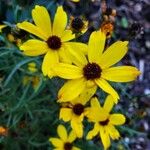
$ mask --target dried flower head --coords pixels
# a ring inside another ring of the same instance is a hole
[[[2,126],[0,126],[0,136],[7,136],[8,134],[8,128],[6,128]]]
[[[70,19],[70,20],[69,24],[68,29],[72,30],[73,33],[82,33],[82,34],[86,32],[88,28],[88,21],[85,20],[85,18],[78,16],[80,17],[75,17],[71,16]]]
[[[114,27],[113,23],[112,23],[108,21],[104,21],[101,26],[101,31],[104,32],[107,38],[110,38],[113,32],[114,28]]]

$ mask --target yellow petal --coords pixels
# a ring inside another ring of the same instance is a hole
[[[71,120],[72,116],[72,109],[70,108],[62,108],[61,107],[60,112],[59,118],[66,122]]]
[[[66,128],[62,125],[59,125],[57,128],[57,132],[60,138],[61,138],[65,143],[68,137]]]
[[[86,80],[86,86],[87,88],[91,88],[95,87],[96,89],[97,85],[93,80]]]
[[[101,109],[101,106],[99,101],[97,97],[93,96],[95,97],[92,97],[91,102],[91,107],[99,109]]]
[[[71,144],[73,142],[73,140],[74,142],[77,137],[74,131],[73,130],[69,133],[68,140]]]
[[[71,119],[71,126],[74,131],[75,132],[77,137],[80,138],[84,137],[83,136],[83,126],[81,122],[77,122],[74,118],[72,121]]]
[[[85,105],[95,93],[97,89],[97,88],[98,87],[94,86],[91,88],[87,88],[84,90],[83,91],[73,102],[72,100],[73,105],[75,103],[82,103],[80,104]]]
[[[89,111],[86,115],[87,117],[90,122],[97,122],[106,120],[108,117],[108,113],[103,110],[104,109],[100,109],[94,108],[96,109],[92,108],[90,109],[89,110]]]
[[[53,145],[53,146],[58,148],[62,148],[64,144],[63,145],[63,141],[57,138],[50,138],[49,140]]]
[[[18,22],[17,27],[30,33],[46,41],[47,39],[48,38],[40,28],[34,25],[33,24],[26,21],[25,21],[21,23],[19,23]]]
[[[99,128],[99,124],[97,123],[95,123],[94,128],[90,131],[88,133],[86,137],[87,140],[90,140],[97,135],[100,129]]]
[[[87,49],[87,45],[85,44],[79,43],[73,42],[75,43],[71,42],[66,43],[64,44],[67,50],[70,54],[70,56],[72,60],[73,63],[80,67],[80,66],[82,67],[86,65],[87,63],[87,58],[86,60],[85,54],[84,54]]]
[[[53,68],[55,63],[58,63],[59,60],[57,51],[55,51],[49,50],[45,56],[42,64],[42,71],[45,77],[47,75],[51,76],[49,75],[55,75],[50,73],[53,72],[51,70],[52,66]]]
[[[117,82],[127,82],[135,80],[140,73],[140,72],[136,67],[128,66],[117,66],[119,67],[115,67],[109,68],[105,70],[103,70],[102,75],[101,77],[107,80]]]
[[[120,135],[117,129],[112,125],[108,125],[106,130],[107,130],[110,136],[113,140],[117,139],[121,136]]]
[[[84,26],[80,32],[83,34],[88,30],[88,28],[89,22],[87,20],[83,20]]]
[[[102,128],[101,126],[100,131],[100,136],[105,150],[107,150],[110,146],[111,145],[110,138],[108,132],[105,131],[103,126]]]
[[[109,119],[111,124],[116,125],[121,125],[125,123],[125,119],[126,120],[124,115],[120,114],[114,114],[110,115],[110,118]]]
[[[84,107],[84,116],[86,116],[87,117],[91,110],[90,107],[86,107],[85,109]]]
[[[78,52],[79,51],[80,51],[86,55],[88,51],[88,47],[87,44],[76,42],[68,42],[69,46],[72,47],[73,50]]]
[[[58,51],[60,63],[61,62],[69,64],[73,64],[72,63],[71,57],[66,47],[63,45],[63,47],[60,47],[62,48]]]
[[[65,47],[64,48],[60,48],[62,49],[58,51],[59,57],[60,62],[68,64],[72,64],[72,60],[70,54]]]
[[[59,6],[57,9],[54,19],[53,28],[53,35],[56,35],[60,37],[62,36],[67,24],[67,15],[65,11],[64,11],[62,6]]]
[[[119,95],[118,94],[111,86],[107,81],[101,78],[102,79],[99,79],[95,80],[95,81],[100,88],[111,95],[112,95],[113,98],[115,103],[117,103],[119,98]]]
[[[105,101],[103,108],[109,113],[112,109],[114,105],[114,100],[112,96],[110,95],[108,95]]]
[[[34,62],[30,62],[32,63],[28,63],[28,70],[33,73],[37,72],[38,71],[37,66],[38,65]]]
[[[34,21],[37,26],[38,27],[42,30],[40,31],[43,31],[44,35],[46,35],[48,37],[52,34],[51,29],[51,22],[49,14],[46,8],[45,7],[36,5],[35,7],[36,8],[32,10],[32,17]]]
[[[75,34],[73,34],[71,30],[65,30],[62,35],[61,38],[62,42],[66,42],[71,40],[75,38]]]
[[[96,97],[95,97],[91,99],[91,106],[88,111],[89,111],[86,115],[89,120],[90,121],[94,122],[98,122],[102,120],[104,120],[108,117],[108,113],[103,110],[105,109],[101,108],[100,103]]]
[[[54,68],[53,66],[53,69],[54,73],[58,76],[65,79],[74,79],[81,78],[83,75],[82,70],[78,67],[73,65],[62,63],[57,64]]]
[[[12,34],[8,34],[7,37],[10,42],[15,42],[15,38]]]
[[[0,25],[0,32],[2,32],[2,29],[6,27],[6,25]]]
[[[80,123],[83,121],[84,117],[84,113],[83,113],[79,116],[74,113],[73,116],[73,120]]]
[[[64,146],[63,144],[63,147],[59,148],[54,148],[54,150],[62,150]]]
[[[96,31],[92,33],[89,40],[88,47],[88,56],[89,62],[92,62],[90,63],[94,62],[98,63],[102,54],[102,53],[104,49],[106,37],[104,33],[100,31]]]
[[[62,147],[60,148],[54,148],[54,150],[62,150],[64,148]],[[63,146],[64,146],[64,145],[63,144]]]
[[[60,90],[59,89],[58,96],[59,102],[65,102],[70,101],[74,99],[82,93],[82,92],[85,88],[85,83],[84,79],[74,79],[76,80],[71,80],[66,82]]]
[[[128,43],[127,41],[123,42],[121,41],[117,41],[119,42],[116,42],[109,47],[102,55],[99,60],[99,65],[100,65],[102,69],[107,68],[115,64],[123,58],[127,52],[128,48],[128,46],[127,48]]]
[[[21,50],[23,50],[25,55],[32,56],[37,56],[45,54],[48,50],[47,45],[45,42],[38,40],[28,40],[27,42],[23,43],[20,47]]]
[[[28,63],[28,67],[31,67],[36,68],[36,63],[34,62],[30,62],[32,63]]]

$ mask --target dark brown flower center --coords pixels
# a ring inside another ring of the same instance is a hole
[[[110,15],[112,14],[112,8],[107,8],[105,14],[109,16]]]
[[[84,106],[81,104],[77,104],[73,106],[73,111],[76,115],[80,116],[83,112],[84,110]]]
[[[73,144],[68,142],[64,144],[64,149],[67,150],[72,150],[73,145],[71,145]]]
[[[71,25],[71,26],[74,30],[79,31],[83,28],[84,24],[81,18],[80,18],[77,17],[73,19]]]
[[[48,47],[54,50],[58,50],[61,46],[61,39],[57,36],[52,36],[48,38],[47,43]]]
[[[95,63],[91,63],[87,64],[83,69],[83,71],[84,77],[88,80],[90,80],[98,78],[102,75],[101,74],[102,71],[99,65]]]
[[[101,121],[99,123],[100,125],[105,126],[109,123],[109,119],[105,119],[107,120]]]

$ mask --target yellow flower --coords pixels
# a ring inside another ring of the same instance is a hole
[[[23,85],[26,86],[27,85],[31,82],[32,85],[35,90],[39,85],[40,81],[40,77],[37,75],[31,76],[27,75],[23,77]],[[32,62],[30,63],[28,63],[28,68],[27,68],[30,73],[35,73],[39,70],[37,68],[36,63]]]
[[[128,47],[127,49],[128,42],[126,41],[124,42],[120,41],[116,42],[104,51],[105,41],[106,38],[105,34],[100,31],[96,31],[91,34],[90,39],[88,45],[88,55],[87,57],[81,53],[75,54],[73,59],[72,60],[74,64],[75,65],[73,65],[62,63],[57,64],[53,69],[56,75],[65,79],[72,79],[68,81],[64,84],[64,86],[59,90],[58,95],[58,97],[59,101],[64,102],[69,100],[70,101],[77,97],[80,93],[81,94],[84,89],[91,87],[95,88],[98,86],[103,90],[108,93],[112,95],[114,99],[114,102],[117,103],[118,98],[119,100],[119,96],[117,93],[106,80],[110,81],[119,82],[128,82],[136,79],[136,78],[140,73],[137,68],[129,66],[126,66],[110,67],[120,61],[127,52]]]
[[[86,32],[88,28],[88,21],[87,21],[81,17],[75,17],[71,16],[70,19],[70,21],[68,27],[71,31],[72,29],[72,32],[78,34],[76,33],[81,33],[82,34]]]
[[[72,128],[75,133],[76,133],[77,137],[81,138],[83,135],[83,126],[82,122],[84,118],[85,117],[87,112],[85,104],[87,103],[92,96],[91,93],[93,93],[92,89],[87,89],[89,90],[84,90],[84,92],[75,99],[69,103],[64,103],[62,104],[62,108],[60,109],[60,113],[59,118],[66,122],[70,121],[71,125]]]
[[[42,41],[37,39],[33,39],[29,40],[19,47],[22,51],[23,50],[25,55],[32,56],[37,56],[41,55],[46,54],[44,58],[42,66],[42,70],[44,75],[49,75],[49,78],[50,77],[54,76],[51,74],[50,68],[54,66],[52,65],[60,61],[68,63],[72,62],[70,58],[70,51],[74,51],[74,53],[76,53],[81,50],[81,51],[85,52],[86,46],[86,44],[79,43],[75,42],[67,42],[75,38],[71,30],[66,30],[67,22],[67,15],[64,11],[62,7],[63,6],[59,6],[56,12],[54,19],[53,25],[52,25],[50,16],[49,16],[48,12],[45,7],[36,5],[34,10],[33,8],[32,12],[32,16],[34,21],[36,25],[30,23],[26,21],[17,24],[18,28],[22,29],[42,39]]]
[[[62,125],[59,125],[57,129],[57,131],[59,138],[50,138],[49,140],[53,145],[55,148],[55,150],[80,150],[80,149],[74,146],[73,147],[73,143],[76,139],[76,135],[72,130],[69,134],[68,136],[66,128]]]
[[[0,32],[2,32],[2,29],[6,27],[6,25],[0,25]]]
[[[110,138],[112,138],[114,140],[119,138],[120,136],[119,132],[118,131],[115,127],[115,125],[121,125],[125,123],[125,116],[121,114],[110,114],[110,112],[114,104],[112,99],[113,99],[111,95],[108,95],[106,99],[103,107],[102,108],[97,98],[95,96],[91,101],[91,109],[90,107],[87,116],[89,120],[89,121],[94,122],[94,128],[90,131],[88,133],[86,138],[89,140],[91,139],[98,134],[101,139],[104,146],[104,149],[108,149],[110,147],[111,141],[110,143]]]

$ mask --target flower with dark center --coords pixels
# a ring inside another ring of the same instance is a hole
[[[101,121],[98,123],[103,126],[104,126],[108,125],[109,121],[109,119],[105,119],[107,120]]]
[[[128,49],[128,41],[118,41],[110,46],[110,47],[105,48],[108,43],[105,35],[101,30],[99,31],[94,31],[90,36],[88,44],[88,47],[85,48],[86,52],[85,54],[81,53],[77,55],[72,53],[73,57],[74,55],[73,61],[72,59],[73,64],[61,63],[57,63],[56,67],[53,67],[53,72],[56,72],[59,77],[69,80],[62,86],[58,93],[58,101],[60,102],[64,102],[71,101],[78,97],[85,89],[91,89],[91,96],[92,94],[93,96],[96,91],[97,87],[99,87],[104,91],[109,94],[113,96],[113,100],[116,104],[118,102],[119,96],[115,89],[110,85],[108,81],[119,82],[129,82],[135,80],[140,73],[140,72],[137,68],[130,66],[116,66],[114,67],[112,66],[119,62],[120,59],[124,57]],[[73,94],[72,92],[68,91],[73,91]],[[122,51],[119,50],[121,49]]]
[[[81,115],[82,114],[84,110],[84,106],[81,104],[76,104],[75,106],[74,104],[73,111],[76,115]]]
[[[67,150],[72,150],[73,145],[71,145],[73,144],[68,142],[64,144],[64,149]]]
[[[33,20],[36,20],[36,24],[26,21],[17,24],[17,28],[18,28],[27,32],[39,38],[37,39],[32,40],[30,39],[28,40],[22,44],[23,43],[20,43],[19,48],[24,51],[24,54],[30,56],[37,56],[44,55],[44,58],[41,67],[44,76],[48,76],[51,77],[55,76],[52,70],[53,66],[54,68],[54,62],[56,65],[61,58],[61,63],[71,61],[70,54],[71,51],[77,55],[78,55],[78,53],[77,49],[80,49],[85,52],[85,50],[83,50],[83,46],[86,47],[86,44],[77,42],[69,42],[75,38],[75,34],[72,34],[72,30],[67,28],[68,23],[67,22],[68,17],[66,12],[64,11],[62,6],[58,6],[55,14],[53,17],[53,22],[51,21],[48,10],[43,6],[36,5],[34,9],[32,10],[32,14]],[[2,26],[0,24],[0,32]],[[65,48],[65,52],[62,51],[64,51]],[[40,15],[43,14],[45,15]],[[30,27],[32,26],[33,28]]]
[[[115,127],[116,126],[124,124],[126,119],[124,115],[122,114],[116,113],[118,114],[112,114],[111,111],[112,110],[114,105],[113,98],[111,95],[108,95],[106,98],[104,103],[102,107],[101,105],[98,98],[92,98],[91,101],[91,106],[93,106],[89,108],[87,115],[87,119],[94,123],[94,128],[88,132],[86,139],[89,140],[93,139],[93,137],[95,137],[98,135],[101,140],[105,150],[109,148],[111,143],[107,141],[110,141],[110,138],[114,139],[112,140],[119,139],[120,135],[118,131]],[[102,118],[105,118],[103,121]],[[111,131],[113,132],[110,132]]]
[[[55,149],[59,150],[57,149],[62,150],[71,150],[80,149],[76,147],[75,147],[73,142],[75,141],[77,137],[75,132],[72,130],[68,133],[66,128],[64,127],[66,126],[64,126],[60,124],[59,126],[58,124],[57,131],[57,132],[59,136],[59,138],[56,138],[50,137],[49,140],[55,148],[53,149],[57,150]]]
[[[61,46],[61,39],[57,36],[54,35],[48,38],[47,43],[48,47],[52,49],[53,50],[58,50]]]
[[[71,25],[72,29],[76,30],[74,31],[78,31],[82,30],[82,29],[84,25],[84,23],[82,19],[77,17],[73,19]]]
[[[84,131],[83,129],[83,125],[82,125],[84,117],[86,117],[86,113],[84,113],[88,111],[87,110],[86,104],[90,99],[91,95],[88,93],[89,91],[88,89],[83,91],[82,92],[77,98],[75,98],[73,102],[69,101],[71,102],[61,103],[63,104],[61,109],[60,110],[59,118],[63,120],[65,122],[70,122],[71,126],[71,127],[78,138],[82,138],[83,136]]]
[[[101,69],[99,65],[95,63],[88,63],[83,69],[83,73],[85,78],[88,80],[97,79],[95,78],[100,78],[102,70]]]

